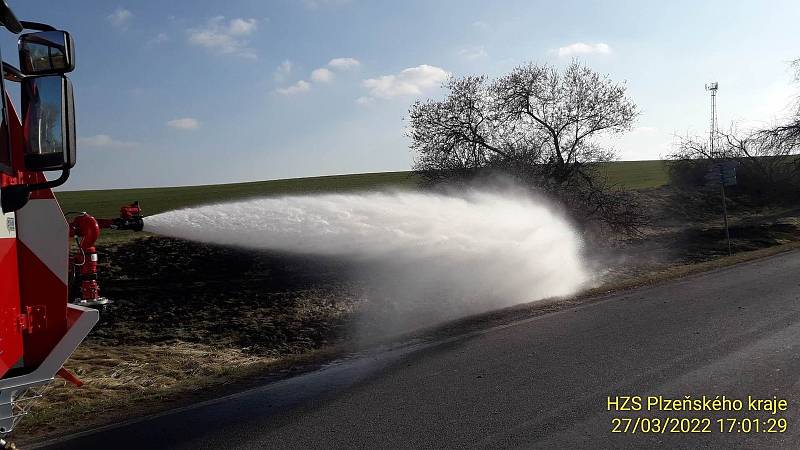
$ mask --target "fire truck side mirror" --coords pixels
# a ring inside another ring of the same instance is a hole
[[[64,74],[75,69],[74,50],[74,44],[71,36],[66,31],[44,31],[33,33],[25,34],[20,37],[18,42],[20,70],[24,75]]]
[[[73,89],[70,80],[62,74],[36,77],[26,77],[21,83],[21,97],[25,168],[30,171],[68,170],[74,166],[76,159]]]

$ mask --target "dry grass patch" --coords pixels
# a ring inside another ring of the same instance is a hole
[[[164,408],[164,400],[194,396],[199,390],[228,383],[252,370],[263,369],[276,362],[276,358],[256,357],[235,349],[214,348],[206,345],[177,342],[172,344],[110,347],[89,343],[80,347],[65,366],[85,383],[80,389],[59,378],[52,382],[41,399],[37,400],[29,416],[22,421],[16,433],[29,439],[66,428],[75,428],[76,423],[86,426],[94,426],[141,414],[151,413]]]

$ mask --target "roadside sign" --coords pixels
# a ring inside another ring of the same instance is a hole
[[[736,173],[737,162],[733,161],[724,161],[711,164],[705,176],[706,184],[720,186],[722,201],[723,219],[728,250],[728,254],[732,255],[732,250],[728,220],[727,207],[727,202],[725,188],[727,186],[732,186],[737,184]]]
[[[736,167],[738,164],[734,161],[723,161],[725,162],[715,163],[710,166],[708,171],[705,176],[705,179],[708,185],[715,185],[732,186],[737,184],[736,171]]]

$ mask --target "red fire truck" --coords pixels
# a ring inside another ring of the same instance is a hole
[[[0,80],[1,115],[0,134],[0,286],[0,436],[9,433],[39,394],[38,390],[59,375],[77,384],[81,383],[63,368],[63,364],[83,340],[98,320],[98,311],[87,306],[104,302],[98,294],[96,278],[96,255],[93,245],[100,227],[141,229],[141,215],[136,204],[124,208],[120,219],[98,220],[83,212],[68,223],[51,189],[65,183],[76,160],[76,144],[72,85],[66,75],[76,67],[73,41],[68,33],[42,23],[19,21],[4,0],[0,0],[0,21],[7,31],[18,35],[19,67],[2,60],[3,76]],[[10,83],[19,83],[21,104],[16,108],[6,90]],[[78,237],[80,251],[70,258],[69,236]],[[0,448],[11,448],[7,443],[0,440]],[[49,181],[44,172],[54,172]],[[75,288],[70,293],[70,279]]]

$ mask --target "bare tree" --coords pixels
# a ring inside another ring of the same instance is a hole
[[[796,97],[794,100],[794,111],[791,117],[782,123],[770,128],[768,128],[759,132],[759,137],[768,144],[780,147],[785,150],[794,148],[795,152],[800,151],[800,98]],[[795,81],[800,83],[800,58],[791,63],[795,71]]]
[[[631,128],[638,114],[636,106],[627,95],[625,85],[617,83],[577,62],[573,62],[563,70],[547,65],[526,64],[495,80],[482,76],[450,79],[444,86],[449,92],[443,100],[416,101],[409,110],[411,147],[416,153],[415,170],[430,181],[469,177],[488,169],[509,174],[538,189],[554,194],[584,218],[603,218],[608,224],[617,221],[613,217],[632,217],[629,211],[618,211],[630,201],[619,201],[621,193],[614,194],[597,172],[597,164],[614,159],[614,151],[604,146],[598,138],[624,132]]]
[[[452,78],[444,85],[450,92],[446,99],[439,101],[415,102],[410,109],[410,136],[412,140],[412,147],[418,154],[414,169],[433,180],[458,176],[466,176],[498,159],[505,160],[515,153],[516,149],[504,142],[502,134],[497,132],[500,116],[492,104],[493,100],[488,94],[485,77],[467,77],[460,79]]]
[[[530,64],[517,68],[494,84],[492,90],[505,120],[518,122],[518,126],[531,129],[533,135],[541,142],[540,155],[550,171],[549,175],[558,182],[568,181],[575,173],[585,176],[581,169],[585,164],[613,160],[613,151],[602,147],[596,140],[599,135],[618,133],[629,130],[637,115],[636,107],[627,96],[624,84],[618,84],[574,61],[561,73],[553,67]]]

